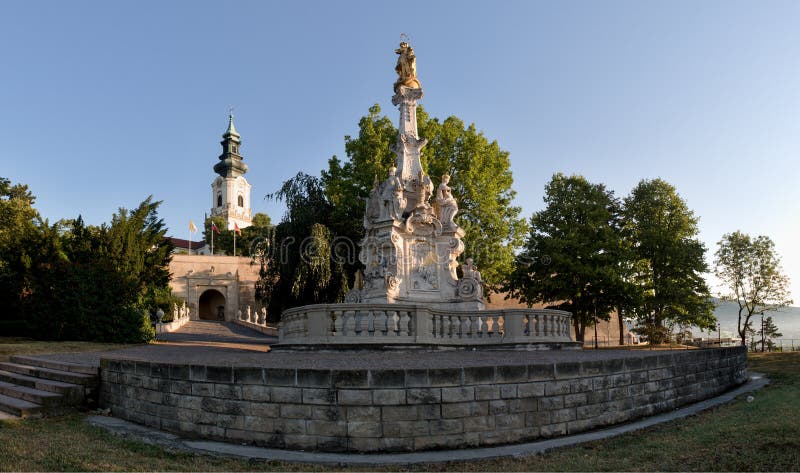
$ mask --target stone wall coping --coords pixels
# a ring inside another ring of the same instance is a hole
[[[641,371],[667,367],[688,361],[692,358],[699,358],[706,361],[713,358],[722,359],[742,351],[742,347],[728,347],[716,349],[669,352],[643,352],[642,357],[613,358],[597,360],[531,362],[516,364],[510,359],[508,364],[455,367],[411,368],[346,368],[278,367],[205,363],[166,363],[158,361],[118,358],[107,356],[101,357],[100,363],[102,369],[118,372],[196,381],[224,382],[249,384],[247,380],[234,378],[237,374],[260,371],[263,377],[256,380],[255,384],[261,383],[263,379],[274,385],[294,387],[356,387],[360,388],[418,386],[422,385],[441,386],[464,384],[490,384],[592,377],[623,371]],[[384,379],[405,380],[390,382]]]

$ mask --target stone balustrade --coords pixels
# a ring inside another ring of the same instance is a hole
[[[284,311],[278,332],[280,345],[324,345],[363,344],[448,345],[464,346],[481,345],[514,345],[561,344],[566,349],[573,342],[571,338],[571,315],[566,311],[539,309],[516,309],[473,311],[459,311],[431,308],[410,304],[386,304],[356,303],[352,304],[323,304],[298,307]]]

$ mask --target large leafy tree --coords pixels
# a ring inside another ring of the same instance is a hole
[[[706,329],[714,327],[713,307],[708,287],[703,277],[708,268],[704,258],[705,248],[698,238],[697,219],[673,186],[661,179],[641,180],[624,202],[624,212],[626,231],[633,244],[634,258],[639,264],[633,279],[642,292],[636,315],[641,331],[652,343],[664,342],[669,334],[668,324],[693,325]]]
[[[620,305],[624,290],[622,263],[626,256],[621,230],[621,203],[604,185],[590,183],[583,176],[555,174],[545,188],[545,209],[533,214],[530,221],[530,234],[524,249],[516,258],[516,268],[506,287],[512,295],[529,304],[543,302],[571,312],[577,340],[583,341],[585,328],[594,324],[599,319],[608,320],[610,312]]]
[[[525,220],[520,217],[521,208],[511,205],[515,194],[512,188],[513,181],[508,152],[501,149],[496,141],[490,141],[472,124],[467,127],[461,119],[451,116],[442,121],[430,117],[420,106],[417,111],[419,135],[429,140],[421,155],[422,166],[436,183],[445,172],[451,175],[450,187],[460,206],[456,221],[465,231],[465,255],[473,257],[490,289],[497,287],[511,272],[515,249],[522,244],[527,229]],[[329,162],[329,168],[321,174],[326,196],[333,209],[332,227],[335,233],[358,241],[363,235],[362,225],[364,205],[376,175],[382,178],[397,159],[389,146],[396,140],[397,130],[389,118],[380,114],[380,107],[375,104],[359,122],[359,133],[357,137],[345,136],[347,159],[343,161],[334,156]]]
[[[22,317],[22,304],[26,291],[26,283],[32,255],[37,254],[37,244],[32,244],[32,240],[38,240],[40,235],[40,216],[33,206],[35,199],[26,185],[12,184],[10,180],[0,177],[0,301],[3,301],[3,309],[0,313],[0,328],[4,328],[4,333],[18,332],[24,325]]]
[[[792,303],[789,297],[789,279],[783,273],[780,263],[780,259],[775,250],[773,241],[768,237],[763,235],[753,238],[746,234],[738,231],[722,236],[715,257],[715,273],[728,290],[720,297],[724,300],[735,302],[738,306],[738,331],[742,345],[746,345],[745,339],[753,315],[777,310]]]
[[[156,213],[161,202],[155,202],[149,197],[136,208],[130,211],[123,208],[113,215],[111,222],[98,227],[85,225],[80,217],[73,221],[60,222],[53,226],[43,225],[36,244],[42,249],[32,260],[25,309],[27,323],[39,338],[125,342],[145,342],[153,337],[148,313],[158,308],[167,309],[170,299],[168,266],[171,256],[172,247],[164,237],[167,229]]]
[[[41,219],[33,206],[34,198],[25,185],[11,185],[10,181],[0,178],[0,291],[5,309],[0,317],[6,322],[3,333],[21,332],[8,327],[8,322],[13,322],[27,334],[38,338],[130,342],[148,341],[153,335],[147,311],[153,311],[160,306],[165,310],[170,301],[168,265],[172,248],[164,238],[166,231],[163,221],[156,214],[160,203],[148,198],[132,211],[121,209],[113,217],[111,223],[97,227],[85,225],[81,218],[60,221],[53,224]]]

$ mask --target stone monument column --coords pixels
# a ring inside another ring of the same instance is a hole
[[[393,105],[399,106],[400,116],[398,127],[398,136],[396,142],[391,146],[391,150],[397,155],[397,168],[399,177],[404,181],[412,181],[417,179],[422,169],[420,158],[421,149],[427,144],[427,140],[418,136],[416,112],[417,102],[423,95],[423,90],[419,88],[411,88],[404,86],[399,86],[399,90],[392,98]]]
[[[399,108],[398,136],[391,149],[397,156],[396,164],[384,181],[376,179],[366,205],[364,224],[366,233],[361,243],[360,258],[365,267],[363,279],[345,298],[350,302],[393,303],[398,302],[422,303],[431,306],[444,306],[455,309],[478,310],[483,309],[482,296],[475,291],[466,291],[460,287],[456,272],[457,258],[464,250],[463,237],[465,232],[452,220],[457,211],[457,204],[447,185],[449,176],[444,178],[435,195],[433,181],[423,171],[419,154],[428,141],[418,135],[416,111],[418,101],[424,94],[416,74],[416,60],[413,48],[404,41],[395,52],[399,55],[396,69],[398,76],[391,102]]]

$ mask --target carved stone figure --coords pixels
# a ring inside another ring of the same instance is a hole
[[[391,218],[397,220],[402,220],[402,216],[405,208],[406,202],[403,193],[403,184],[401,180],[397,175],[397,169],[391,166],[387,180],[383,183],[382,190],[382,197],[385,210],[384,214],[386,218]]]
[[[417,78],[416,63],[416,59],[413,47],[406,42],[401,42],[398,49],[394,52],[399,55],[395,69],[399,77],[393,86],[396,93],[400,86],[404,86],[416,89],[421,89],[421,85]]]
[[[253,322],[253,316],[251,312],[251,307],[248,305],[246,308],[246,318],[245,320],[249,322]]]
[[[429,176],[425,175],[423,171],[419,171],[417,179],[416,200],[417,198],[416,207],[418,209],[422,208],[426,209],[430,209],[429,201],[433,193],[433,184]]]
[[[266,307],[262,307],[261,310],[258,320],[258,325],[262,325],[266,323],[266,319],[267,313]]]
[[[237,313],[236,314],[237,320],[242,320],[242,313],[241,309],[237,309]]]
[[[380,183],[376,174],[375,176],[373,186],[367,200],[365,216],[365,223],[375,222],[380,219],[382,207],[381,204],[381,198]]]
[[[435,208],[437,216],[445,229],[452,229],[456,227],[456,225],[453,220],[458,210],[457,202],[452,195],[450,187],[448,185],[450,178],[448,174],[442,175],[442,180],[438,188],[435,203]]]
[[[468,279],[473,279],[479,282],[482,281],[480,272],[478,271],[477,266],[475,266],[472,258],[467,258],[466,263],[462,265],[463,278]]]
[[[360,290],[364,288],[365,287],[364,280],[364,275],[361,269],[358,269],[355,274],[354,283],[353,289]]]

